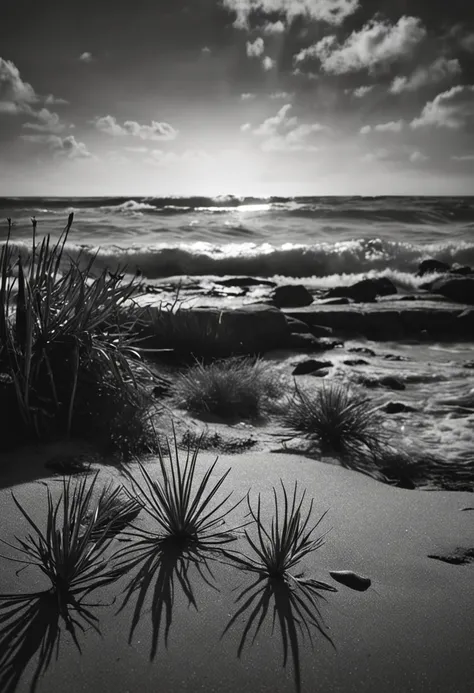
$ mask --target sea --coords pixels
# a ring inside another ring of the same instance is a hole
[[[95,256],[95,267],[139,276],[146,286],[172,302],[178,286],[189,305],[226,305],[230,307],[266,298],[268,288],[254,287],[249,291],[219,285],[219,280],[237,275],[270,279],[278,284],[301,283],[314,290],[350,284],[364,277],[389,277],[401,292],[414,292],[425,279],[415,276],[419,263],[427,258],[474,267],[474,197],[299,197],[247,198],[218,197],[24,198],[0,198],[0,243],[7,237],[9,217],[12,224],[11,238],[20,253],[28,253],[32,236],[31,218],[36,218],[38,237],[49,233],[58,238],[71,211],[75,217],[66,248],[71,257],[83,263]],[[392,422],[404,438],[454,465],[470,479],[466,488],[474,488],[474,345],[466,343],[419,344],[409,343],[360,344],[356,342],[345,345],[347,349],[371,348],[377,355],[356,367],[347,367],[349,351],[328,353],[333,362],[332,376],[360,384],[393,375],[404,381],[406,391],[389,393],[380,389],[370,390],[382,401],[395,400],[407,403],[416,411],[395,416]],[[281,354],[273,363],[284,374],[290,374],[296,355]]]

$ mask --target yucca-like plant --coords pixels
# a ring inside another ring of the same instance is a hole
[[[129,496],[138,500],[147,514],[156,523],[156,529],[151,532],[135,528],[134,536],[148,541],[151,535],[159,539],[172,538],[184,541],[198,541],[202,544],[219,544],[234,540],[231,532],[225,528],[225,518],[239,505],[241,501],[224,510],[232,494],[230,493],[221,500],[217,500],[217,495],[228,476],[230,469],[220,476],[214,484],[210,481],[217,463],[217,458],[199,481],[196,473],[200,443],[193,448],[188,447],[184,461],[178,450],[177,440],[175,431],[173,445],[167,440],[168,463],[160,445],[158,448],[158,461],[161,478],[153,478],[143,464],[139,463],[142,480],[141,484],[130,470],[125,469],[124,472],[131,482],[132,490],[128,492]]]
[[[0,541],[21,554],[22,558],[3,557],[16,562],[39,568],[50,581],[52,590],[60,601],[67,603],[72,596],[86,594],[96,588],[116,580],[120,574],[120,570],[116,568],[106,559],[105,554],[111,543],[110,530],[113,524],[121,521],[122,506],[116,506],[114,511],[109,514],[109,522],[104,521],[102,510],[102,527],[97,522],[101,519],[99,500],[94,500],[93,496],[96,485],[98,473],[96,473],[91,482],[85,477],[73,487],[70,479],[64,480],[62,492],[58,500],[54,502],[51,490],[47,488],[47,515],[46,528],[42,530],[12,493],[15,504],[32,530],[24,539],[16,538],[16,545],[2,540]]]
[[[244,357],[233,357],[208,364],[198,363],[178,377],[174,386],[174,399],[177,405],[194,413],[201,414],[209,413],[225,418],[255,419],[263,416],[273,398],[277,398],[281,391],[277,377],[269,366],[259,359]]]
[[[241,553],[230,554],[240,567],[258,573],[262,578],[281,579],[291,583],[307,583],[322,589],[335,591],[325,583],[310,579],[302,579],[302,574],[294,575],[290,572],[307,556],[323,546],[325,534],[315,535],[316,530],[324,518],[327,511],[313,524],[311,519],[314,501],[312,500],[308,509],[304,512],[303,505],[306,494],[305,490],[298,499],[298,489],[296,481],[291,499],[284,485],[281,481],[282,499],[273,487],[274,511],[270,525],[266,525],[262,515],[260,493],[258,497],[256,511],[252,506],[248,495],[247,500],[249,513],[257,533],[256,539],[251,537],[249,531],[245,529],[245,534],[248,544],[255,554],[255,558],[245,556]]]
[[[312,441],[320,445],[323,452],[328,452],[339,456],[342,461],[356,466],[359,460],[377,452],[384,443],[385,437],[382,418],[379,407],[373,405],[369,398],[340,384],[322,385],[315,394],[307,392],[297,387],[294,395],[282,417],[282,424],[296,433],[300,432]]]
[[[86,525],[95,513],[94,527],[91,536],[93,540],[100,539],[104,531],[108,539],[112,539],[136,519],[143,507],[136,499],[128,497],[125,493],[122,486],[114,487],[110,484],[103,488],[86,519]]]

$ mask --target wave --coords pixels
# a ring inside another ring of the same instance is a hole
[[[131,273],[139,272],[148,279],[158,279],[166,277],[183,275],[194,276],[230,276],[247,275],[263,277],[279,276],[297,278],[324,277],[335,275],[358,275],[389,270],[393,273],[415,273],[420,262],[429,257],[449,263],[474,266],[474,243],[420,245],[400,243],[377,239],[362,239],[362,240],[311,245],[297,245],[287,244],[278,248],[269,244],[237,243],[216,246],[206,243],[171,245],[137,246],[129,248],[112,247],[101,249],[89,247],[67,246],[69,253],[76,258],[79,254],[85,261],[96,255],[96,266],[114,270],[121,268]]]
[[[280,217],[299,217],[324,221],[347,220],[358,223],[443,226],[454,223],[474,225],[474,197],[445,198],[389,197],[368,198],[364,197],[270,197],[266,198],[225,196],[213,197],[198,196],[184,197],[164,197],[56,198],[0,198],[0,209],[12,216],[16,213],[65,213],[70,211],[85,212],[104,215],[123,215],[150,214],[173,215],[230,213],[235,212],[263,213]]]

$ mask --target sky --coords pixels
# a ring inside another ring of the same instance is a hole
[[[0,196],[253,195],[474,195],[474,11],[469,0],[144,0],[0,0]]]

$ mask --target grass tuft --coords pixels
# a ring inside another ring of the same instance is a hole
[[[296,433],[301,433],[314,443],[318,444],[323,452],[337,455],[342,462],[357,464],[357,460],[377,455],[384,442],[383,418],[378,407],[375,407],[369,398],[340,384],[322,385],[315,394],[296,388],[295,394],[282,417],[282,424]]]
[[[245,533],[248,543],[257,557],[251,558],[238,554],[232,554],[240,567],[257,573],[263,578],[277,579],[310,584],[321,589],[333,590],[330,586],[316,580],[303,580],[301,574],[295,576],[290,573],[307,555],[319,549],[324,543],[324,535],[314,535],[315,531],[325,516],[327,511],[312,525],[311,518],[314,504],[313,499],[307,511],[303,511],[304,491],[298,500],[298,489],[295,481],[292,499],[289,498],[285,485],[281,481],[282,499],[273,488],[274,504],[274,512],[270,526],[266,526],[262,516],[260,493],[258,497],[256,510],[252,507],[249,496],[247,499],[249,514],[257,529],[257,538],[252,538],[246,529]]]
[[[132,491],[127,492],[130,498],[137,500],[157,525],[157,531],[153,533],[143,530],[137,529],[133,536],[149,541],[150,534],[159,540],[170,538],[185,541],[198,541],[202,544],[219,544],[234,540],[231,534],[225,527],[225,518],[239,505],[241,501],[224,511],[224,507],[230,499],[232,492],[221,500],[216,500],[217,495],[228,476],[230,469],[220,476],[215,483],[210,482],[217,463],[217,459],[206,471],[199,482],[196,474],[200,443],[193,448],[188,447],[185,460],[180,459],[175,432],[173,447],[167,439],[168,463],[160,445],[158,452],[158,461],[162,479],[153,479],[145,467],[139,462],[139,466],[143,482],[139,483],[130,470],[124,470],[132,485]]]
[[[106,559],[105,554],[111,542],[110,533],[111,527],[125,520],[129,509],[115,504],[112,510],[108,501],[108,522],[104,515],[104,493],[94,502],[93,495],[96,485],[98,473],[96,473],[89,485],[86,476],[72,488],[71,480],[63,480],[63,487],[61,495],[55,504],[51,491],[47,487],[47,519],[45,531],[41,529],[12,493],[13,500],[32,530],[25,539],[16,538],[17,544],[3,543],[19,552],[24,557],[20,559],[3,556],[10,560],[39,568],[51,582],[52,589],[60,601],[68,602],[72,595],[85,594],[118,578],[118,573]]]
[[[174,400],[178,406],[196,414],[211,414],[227,419],[241,419],[254,420],[262,417],[272,405],[272,401],[281,395],[278,378],[269,365],[258,359],[246,357],[233,357],[228,359],[216,361],[210,364],[198,363],[178,377],[174,389]]]

